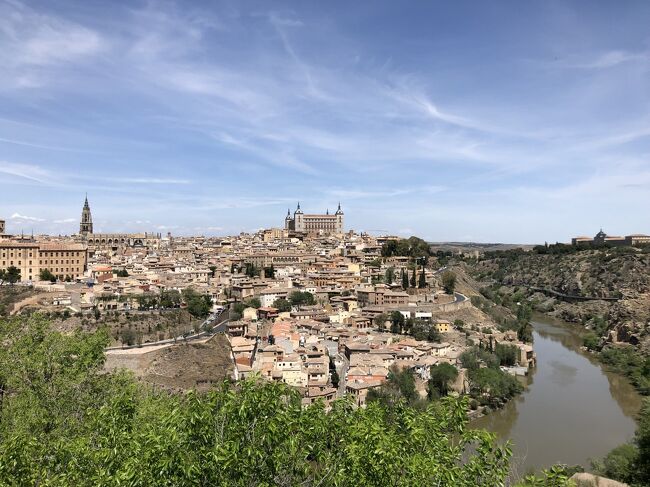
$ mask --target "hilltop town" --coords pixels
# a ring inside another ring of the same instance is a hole
[[[18,298],[5,306],[4,314],[45,313],[59,330],[93,330],[108,325],[114,343],[107,350],[107,369],[128,368],[144,380],[175,391],[209,387],[226,379],[238,381],[255,374],[271,381],[280,381],[300,390],[305,404],[351,396],[356,406],[363,406],[370,391],[386,385],[399,371],[409,370],[420,398],[430,395],[431,368],[447,363],[458,370],[444,387],[457,393],[469,393],[476,385],[467,374],[466,356],[479,350],[508,350],[509,357],[496,364],[512,375],[523,375],[536,363],[532,345],[473,306],[468,296],[455,289],[455,277],[431,255],[428,245],[416,237],[406,240],[392,236],[376,237],[344,230],[344,214],[340,204],[334,214],[304,214],[299,203],[293,215],[288,211],[283,227],[221,238],[179,237],[157,233],[118,234],[94,233],[91,209],[87,197],[82,210],[79,233],[68,237],[9,235],[1,233],[0,252],[5,285],[22,291]]]

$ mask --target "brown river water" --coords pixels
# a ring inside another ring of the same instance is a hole
[[[525,380],[527,387],[524,393],[512,400],[504,407],[472,422],[472,427],[481,428],[494,432],[503,440],[511,440],[513,444],[513,472],[522,475],[533,469],[537,470],[559,463],[589,467],[589,459],[602,457],[613,448],[631,439],[636,428],[635,419],[641,405],[641,397],[624,377],[608,371],[586,352],[580,350],[583,330],[576,326],[536,315],[533,319],[534,335],[534,345],[538,362],[537,367]]]

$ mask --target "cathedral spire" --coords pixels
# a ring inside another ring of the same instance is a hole
[[[79,233],[81,235],[87,235],[93,233],[93,225],[91,212],[88,201],[87,192],[84,203],[82,211]]]

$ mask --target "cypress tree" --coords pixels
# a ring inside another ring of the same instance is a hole
[[[418,285],[419,288],[425,288],[427,284],[425,274],[424,267],[423,267],[419,276],[419,280]]]
[[[413,273],[411,277],[410,284],[411,287],[414,288],[416,287],[416,270],[414,267],[413,272]]]
[[[402,287],[404,290],[408,289],[409,285],[407,274],[406,274],[404,269],[402,268],[401,274],[402,286]]]

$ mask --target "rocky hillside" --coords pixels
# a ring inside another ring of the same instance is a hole
[[[526,284],[551,289],[571,295],[632,298],[650,292],[650,253],[628,248],[616,248],[584,251],[567,254],[546,254],[519,251],[497,252],[487,254],[473,266],[474,275],[481,279],[492,279],[507,284]]]
[[[647,249],[617,248],[571,251],[564,247],[560,252],[542,247],[534,251],[526,252],[520,250],[486,253],[482,258],[468,261],[464,264],[472,277],[495,292],[503,292],[503,288],[522,289],[538,310],[572,322],[581,323],[595,331],[607,343],[628,342],[644,352],[650,352],[650,253]],[[578,302],[554,296],[548,292],[541,292],[531,287],[573,296],[604,298],[619,298],[615,301],[595,300]]]

